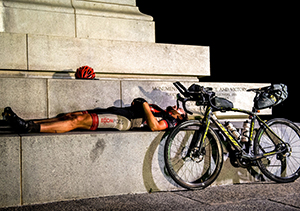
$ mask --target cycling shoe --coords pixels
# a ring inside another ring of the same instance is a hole
[[[24,120],[16,115],[12,110],[10,107],[6,107],[4,110],[3,114],[2,112],[3,119],[7,121],[11,127],[17,130],[17,132],[28,132],[28,123]]]

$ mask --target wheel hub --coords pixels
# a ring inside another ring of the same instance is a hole
[[[285,145],[281,145],[281,143],[278,147],[277,145],[277,150],[281,150],[282,152],[278,154],[277,154],[276,158],[279,160],[282,160],[286,158],[286,157],[290,157],[292,153],[292,149],[290,145],[291,144],[285,143]]]
[[[201,150],[197,147],[195,147],[195,148],[191,150],[190,157],[192,160],[198,163],[202,161],[204,158],[205,152],[205,148],[204,148],[200,151]]]

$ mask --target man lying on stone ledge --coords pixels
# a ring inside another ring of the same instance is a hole
[[[98,128],[112,128],[120,130],[128,130],[134,127],[142,127],[147,126],[152,131],[159,131],[174,127],[181,122],[187,120],[187,116],[183,109],[169,106],[165,111],[156,105],[147,103],[147,101],[142,98],[135,98],[130,107],[120,108],[114,107],[110,107],[106,109],[98,109],[83,111],[79,111],[61,115],[59,115],[55,118],[39,120],[32,120],[26,121],[16,115],[10,107],[6,107],[2,113],[3,117],[10,125],[14,129],[18,132],[25,133],[29,132],[56,133],[62,133],[77,129],[95,130]],[[139,124],[137,119],[141,120]]]

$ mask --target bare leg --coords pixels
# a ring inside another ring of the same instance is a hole
[[[83,114],[82,112],[71,112],[73,113],[69,113],[62,115],[64,116],[51,118],[46,119],[34,120],[34,123],[39,124],[45,123],[49,123],[54,122],[67,120],[75,116]]]
[[[83,114],[80,112],[75,112],[77,113],[72,113],[68,116],[66,115],[64,120],[60,119],[61,118],[55,119],[50,119],[50,122],[43,122],[39,123],[40,125],[40,132],[49,133],[62,133],[70,131],[76,129],[90,129],[92,124],[92,118],[90,114]]]
[[[84,114],[81,112],[76,112],[67,114],[62,117],[43,120],[37,121],[36,122],[30,121],[27,122],[15,114],[10,107],[6,107],[2,115],[5,120],[14,128],[19,132],[40,132],[57,133],[61,133],[70,131],[78,128],[85,129],[90,129],[93,122],[92,118],[90,114]]]

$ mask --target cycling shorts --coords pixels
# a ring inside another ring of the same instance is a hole
[[[114,128],[120,130],[128,130],[132,128],[141,127],[146,125],[140,120],[144,119],[144,111],[139,110],[134,107],[130,106],[130,107],[121,108],[115,107],[111,107],[104,109],[99,108],[91,110],[84,111],[84,113],[88,113],[91,115],[93,122],[92,126],[90,130],[95,130],[98,128]],[[177,120],[166,112],[155,105],[150,104],[153,115],[157,118],[166,122],[169,128],[174,128],[178,124]]]
[[[87,111],[83,111],[84,114],[88,113],[91,115],[92,119],[92,125],[90,129],[91,130],[95,130],[99,128],[104,129],[116,129],[122,131],[129,130],[131,127],[131,121],[125,117],[120,115],[114,114],[101,114],[91,113]]]

